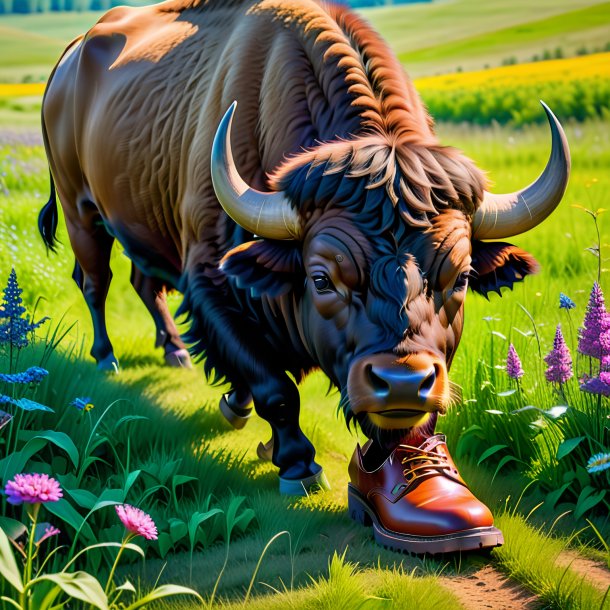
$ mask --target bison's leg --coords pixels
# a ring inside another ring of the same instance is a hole
[[[211,372],[214,368],[218,374],[224,374],[234,387],[249,388],[257,414],[270,424],[273,436],[273,448],[272,461],[279,469],[281,491],[285,493],[304,493],[307,487],[315,483],[320,484],[322,477],[321,468],[315,461],[315,449],[302,431],[299,424],[300,399],[297,387],[284,371],[281,357],[277,356],[260,330],[227,301],[227,295],[195,269],[185,281],[185,300],[182,310],[191,312],[194,323],[186,336],[195,343],[195,349],[206,352],[206,371]]]
[[[156,340],[155,347],[163,347],[165,352],[165,360],[170,366],[191,368],[191,362],[189,354],[181,338],[167,305],[166,296],[166,288],[164,282],[155,278],[146,275],[132,263],[131,280],[132,285],[152,316],[156,327]]]
[[[110,267],[110,257],[114,239],[99,221],[99,217],[95,221],[90,217],[76,220],[66,217],[66,223],[71,244],[77,260],[73,277],[81,289],[91,314],[94,333],[94,339],[91,354],[97,362],[99,370],[118,371],[118,362],[114,355],[112,346],[107,332],[105,316],[105,303],[112,275]]]

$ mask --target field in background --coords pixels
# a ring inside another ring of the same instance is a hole
[[[51,363],[51,380],[40,397],[59,410],[65,408],[65,397],[56,391],[60,387],[90,395],[98,407],[119,396],[129,399],[120,412],[143,414],[152,420],[133,430],[147,439],[166,425],[173,431],[199,435],[210,456],[205,487],[224,501],[231,492],[244,495],[257,515],[256,527],[231,546],[231,559],[219,591],[240,601],[266,542],[281,529],[291,532],[292,547],[285,538],[277,542],[266,557],[254,591],[272,596],[252,608],[315,608],[392,607],[366,596],[394,598],[397,607],[460,608],[460,601],[442,584],[462,573],[466,579],[484,563],[526,585],[550,608],[585,608],[577,598],[556,595],[556,590],[574,581],[573,567],[551,578],[556,557],[567,543],[567,533],[582,524],[566,516],[555,531],[560,537],[549,542],[544,533],[562,508],[540,507],[529,521],[548,525],[539,535],[528,529],[519,518],[502,517],[502,526],[513,542],[488,560],[473,557],[450,563],[403,558],[373,545],[369,531],[353,525],[346,515],[347,464],[356,440],[336,415],[337,393],[326,394],[327,382],[322,373],[309,376],[302,389],[302,427],[314,443],[332,486],[331,491],[308,499],[291,501],[278,496],[274,468],[257,460],[256,444],[268,440],[268,425],[256,418],[242,431],[230,430],[216,409],[221,390],[207,386],[201,373],[161,368],[161,354],[153,350],[154,330],[151,320],[129,284],[129,263],[118,246],[113,255],[114,276],[108,303],[108,326],[124,371],[116,378],[100,378],[87,355],[91,339],[91,323],[83,298],[71,279],[73,258],[61,220],[59,255],[47,257],[36,229],[36,215],[48,196],[48,174],[38,131],[39,97],[28,92],[0,107],[0,284],[14,264],[31,308],[39,295],[38,314],[76,324],[69,337],[77,347],[72,360],[59,357]],[[468,293],[464,337],[452,366],[451,379],[462,387],[463,402],[442,419],[439,428],[449,434],[452,449],[469,422],[494,415],[486,414],[476,376],[479,358],[501,367],[509,341],[513,341],[524,361],[526,400],[544,409],[554,405],[540,403],[540,361],[530,321],[520,304],[533,316],[545,352],[550,347],[556,322],[565,322],[557,303],[560,290],[576,300],[575,320],[580,322],[591,285],[596,278],[598,260],[588,249],[596,240],[590,217],[571,206],[606,207],[610,188],[610,125],[607,118],[580,122],[564,121],[572,152],[573,172],[566,197],[552,217],[531,233],[509,240],[537,256],[542,273],[490,300]],[[563,44],[567,56],[581,44],[603,44],[605,35],[594,23],[583,27],[573,19],[559,19],[567,11],[607,10],[607,3],[576,0],[545,0],[537,4],[534,18],[530,0],[459,0],[365,12],[394,47],[416,75],[501,64],[505,57],[534,54]],[[487,170],[497,192],[513,190],[533,181],[547,160],[550,139],[547,125],[477,127],[442,123],[437,127],[442,143],[461,148]],[[0,18],[0,82],[21,81],[24,75],[45,75],[65,41],[94,21],[96,14],[62,15]],[[507,504],[514,507],[527,481],[520,468],[508,469],[492,482],[493,469],[476,466],[478,455],[460,457],[460,469],[480,497],[499,515]],[[490,32],[533,27],[527,23],[558,18],[563,29],[522,46],[491,45],[466,52],[465,41],[490,41]],[[484,84],[513,70],[518,74],[552,65],[532,64],[472,75],[461,74],[420,81],[421,91],[437,91],[447,96]],[[192,586],[210,592],[223,562],[224,546],[214,545],[195,555]],[[162,578],[170,582],[184,582],[188,569],[188,553],[173,555]],[[600,217],[603,260],[610,256],[610,217],[609,213]],[[347,549],[346,560],[360,562],[362,573],[337,558],[324,581],[332,551]],[[260,582],[281,590],[292,583],[305,589],[283,597]],[[393,571],[393,564],[402,560],[406,572],[418,568],[418,579]],[[481,599],[497,599],[501,592],[475,586]],[[521,512],[526,515],[541,497],[535,495],[521,502]],[[147,576],[156,575],[163,562],[155,559],[147,561]],[[497,369],[497,391],[511,388],[502,370]],[[604,269],[600,280],[610,301],[608,270]],[[571,543],[575,549],[581,539],[594,544],[590,530]],[[515,397],[499,398],[501,409],[510,409]],[[609,561],[607,556],[590,548],[579,551]],[[596,520],[608,538],[609,520]],[[2,35],[6,26],[15,32],[10,40]],[[173,309],[181,302],[178,294],[170,298]],[[171,444],[160,455],[171,460]],[[440,43],[435,54],[430,31]],[[538,562],[531,562],[531,549],[536,547]],[[497,84],[510,90],[511,80]],[[530,81],[544,80],[538,71]],[[194,608],[187,603],[169,608]],[[535,111],[544,116],[535,98]],[[306,574],[318,578],[314,585]]]

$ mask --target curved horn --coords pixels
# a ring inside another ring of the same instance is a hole
[[[486,192],[484,199],[474,215],[472,227],[473,239],[493,239],[504,238],[523,233],[536,226],[552,213],[561,200],[567,186],[571,164],[569,146],[561,124],[545,103],[541,101],[550,125],[552,136],[552,150],[545,169],[537,180],[523,190],[508,194],[497,195]]]
[[[282,192],[261,192],[250,187],[239,175],[232,155],[231,142],[231,129],[237,102],[233,102],[219,124],[213,143],[211,158],[211,176],[216,195],[224,211],[239,225],[250,232],[263,237],[280,240],[299,239],[301,231],[298,214]]]

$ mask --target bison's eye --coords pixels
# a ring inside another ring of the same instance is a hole
[[[333,287],[332,283],[330,279],[327,275],[323,274],[317,274],[312,277],[313,281],[316,289],[318,293],[324,293],[331,292]]]
[[[458,276],[454,285],[453,291],[459,291],[465,289],[467,286],[470,275],[469,271],[462,273]]]

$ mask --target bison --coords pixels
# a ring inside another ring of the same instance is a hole
[[[92,355],[103,369],[117,364],[105,326],[104,304],[111,277],[108,258],[115,238],[134,264],[134,283],[157,323],[159,341],[178,364],[189,362],[163,298],[165,287],[177,288],[185,296],[180,310],[191,322],[185,340],[212,380],[229,382],[232,389],[220,402],[224,413],[239,427],[254,409],[272,428],[271,460],[279,470],[280,490],[290,492],[323,479],[313,446],[300,429],[298,383],[307,372],[319,367],[339,390],[346,422],[355,420],[373,442],[370,454],[388,455],[398,446],[412,446],[432,437],[437,417],[450,403],[448,371],[462,332],[466,287],[485,295],[520,281],[539,268],[531,254],[500,240],[532,229],[554,211],[566,188],[570,164],[567,142],[559,122],[545,105],[552,134],[552,154],[541,176],[523,191],[500,195],[487,192],[485,174],[458,150],[439,144],[430,116],[394,55],[371,27],[347,8],[309,0],[169,0],[151,7],[111,9],[95,26],[68,46],[49,78],[42,109],[45,148],[76,261],[75,278],[90,309],[94,328]],[[47,247],[54,248],[58,217],[54,192],[38,220]]]

